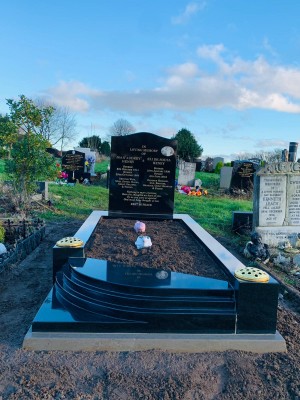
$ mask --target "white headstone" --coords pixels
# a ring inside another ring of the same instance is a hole
[[[263,242],[271,246],[277,246],[288,240],[294,246],[298,238],[300,231],[300,164],[296,162],[280,162],[272,164],[268,164],[257,172],[254,189],[254,205],[253,209],[254,213],[253,217],[255,230],[261,234]]]
[[[90,148],[76,147],[78,148],[74,148],[74,150],[79,151],[85,154],[85,159],[87,160],[91,157],[92,159],[96,161],[96,153],[95,151],[91,151]],[[86,166],[85,167],[85,172],[89,172],[92,174],[90,175],[95,175],[95,162],[93,163],[91,163],[89,171],[88,170]]]

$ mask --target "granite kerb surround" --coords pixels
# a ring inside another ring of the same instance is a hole
[[[234,287],[236,299],[236,333],[270,333],[274,334],[276,331],[277,309],[279,289],[279,285],[277,281],[271,277],[270,282],[266,284],[241,281],[235,278],[234,274],[235,270],[244,266],[241,262],[226,249],[187,214],[174,214],[172,219],[181,221],[187,226],[189,230],[206,248],[210,254],[218,264],[226,273],[228,277],[228,281]],[[93,211],[75,235],[85,243],[81,248],[61,248],[54,245],[53,252],[53,279],[66,263],[69,257],[85,257],[85,248],[97,225],[100,218],[110,218],[108,211]]]

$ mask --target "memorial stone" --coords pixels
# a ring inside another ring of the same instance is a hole
[[[151,133],[141,132],[125,136],[113,136],[111,142],[111,157],[109,183],[109,214],[120,216],[150,217],[169,218],[173,217],[177,142],[173,140],[160,137]]]
[[[241,191],[248,192],[253,190],[254,176],[255,171],[258,169],[259,165],[253,162],[245,160],[247,161],[235,161],[233,166],[231,183],[230,186],[231,191]]]
[[[86,173],[90,173],[92,176],[95,175],[95,167],[96,155],[96,151],[92,151],[90,148],[80,147],[76,147],[78,148],[74,148],[74,150],[81,152],[85,154],[85,161],[92,160],[94,160],[94,162],[90,163],[88,167],[85,164],[84,169],[84,170]]]
[[[254,203],[254,226],[257,232],[261,233],[263,242],[271,246],[277,246],[288,240],[294,246],[300,231],[300,164],[296,162],[277,162],[279,163],[269,164],[259,170],[255,180]]]
[[[225,166],[221,168],[220,175],[220,189],[227,189],[227,191],[230,187],[231,180],[233,167],[232,167]]]
[[[196,163],[193,163],[182,161],[179,162],[179,167],[178,184],[182,186],[186,185],[187,186],[194,186],[195,180]]]
[[[68,173],[68,182],[70,183],[74,183],[78,180],[79,182],[83,182],[84,178],[84,172],[85,154],[81,152],[73,150],[72,150],[65,152],[62,158],[62,168],[64,171]]]

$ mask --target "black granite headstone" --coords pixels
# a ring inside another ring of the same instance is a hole
[[[239,211],[233,211],[232,224],[232,229],[234,233],[242,234],[246,235],[250,235],[253,229],[253,212]]]
[[[258,168],[259,165],[250,161],[235,161],[233,165],[232,177],[231,181],[230,190],[234,192],[235,191],[241,191],[248,192],[253,190],[254,174]]]
[[[111,142],[111,156],[109,190],[109,214],[112,215],[143,217],[171,218],[173,216],[177,142],[173,140],[164,138],[151,133],[141,132],[126,136],[113,136]]]
[[[68,173],[68,182],[74,183],[78,180],[79,182],[83,182],[84,178],[84,172],[85,154],[81,152],[73,150],[70,150],[65,153],[62,158],[62,169],[66,172]]]

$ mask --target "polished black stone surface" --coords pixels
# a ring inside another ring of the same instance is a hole
[[[255,163],[248,161],[235,161],[233,167],[231,182],[230,186],[230,190],[236,190],[251,191],[253,190],[254,174],[259,167],[259,165]]]
[[[235,329],[235,295],[234,290],[228,282],[162,270],[138,267],[130,267],[122,264],[110,263],[103,260],[71,258],[68,268],[62,273],[58,274],[54,288],[44,303],[32,324],[33,331],[70,331],[93,332],[167,332],[198,333],[202,332],[233,333]]]
[[[84,173],[85,153],[73,150],[68,150],[70,151],[65,152],[62,158],[62,170],[68,173],[68,182],[73,183],[77,181],[83,181],[84,177]]]
[[[174,218],[183,222],[207,250],[228,276],[228,280],[234,288],[234,296],[227,298],[228,291],[222,292],[219,286],[217,298],[213,293],[214,281],[210,282],[206,294],[203,287],[200,300],[191,295],[186,297],[177,295],[186,307],[190,303],[195,307],[200,306],[205,307],[208,314],[202,316],[188,331],[209,333],[214,332],[261,333],[274,333],[276,329],[279,283],[273,278],[267,283],[242,282],[235,278],[234,273],[237,268],[241,268],[243,264],[210,235],[188,215],[175,214]],[[72,312],[68,310],[56,299],[56,291],[52,297],[48,298],[39,311],[38,317],[33,324],[33,329],[47,331],[47,330],[97,332],[122,332],[156,332],[173,331],[182,332],[184,323],[175,324],[162,326],[163,322],[161,317],[157,322],[156,327],[147,322],[131,323],[113,324],[102,323],[104,316],[94,314],[74,305]],[[76,263],[75,258],[84,257],[84,246],[80,248],[60,248],[53,246],[53,270],[54,282],[57,275],[58,281],[83,295],[87,295],[86,288],[99,300],[102,292],[109,293],[95,283],[95,276],[86,276],[82,275],[78,278],[80,267],[85,261],[78,261],[77,268],[70,281],[70,271],[65,271],[64,275],[59,276],[62,266],[66,264],[68,257],[72,257],[72,264]],[[145,293],[152,287],[141,288],[143,298],[137,293],[130,293],[130,287],[133,283],[133,276],[128,275],[128,292],[121,296],[120,292],[110,293],[110,302],[114,302],[114,297],[121,297],[124,304],[131,305],[135,302],[144,303],[150,301],[157,307],[156,298],[164,298],[165,306],[177,304],[173,299],[167,298],[166,293],[153,295]],[[93,232],[100,218],[110,218],[107,211],[94,211],[86,220],[75,235],[87,243]],[[234,297],[235,323],[233,327],[231,314],[226,320],[224,313],[219,316],[210,312],[214,308],[222,310],[226,309]],[[164,287],[160,285],[156,286],[155,290],[165,290],[167,278]],[[108,276],[116,276],[110,270]],[[64,315],[68,315],[68,319],[64,321]],[[105,316],[105,321],[112,317]]]
[[[177,142],[173,140],[164,138],[147,132],[140,132],[135,134],[124,136],[113,136],[111,142],[111,155],[109,189],[109,214],[121,216],[134,216],[146,218],[148,216],[153,216],[165,218],[173,216]]]
[[[237,303],[237,333],[276,333],[277,312],[279,289],[279,283],[271,277],[268,283],[261,283],[237,281],[236,285]]]

